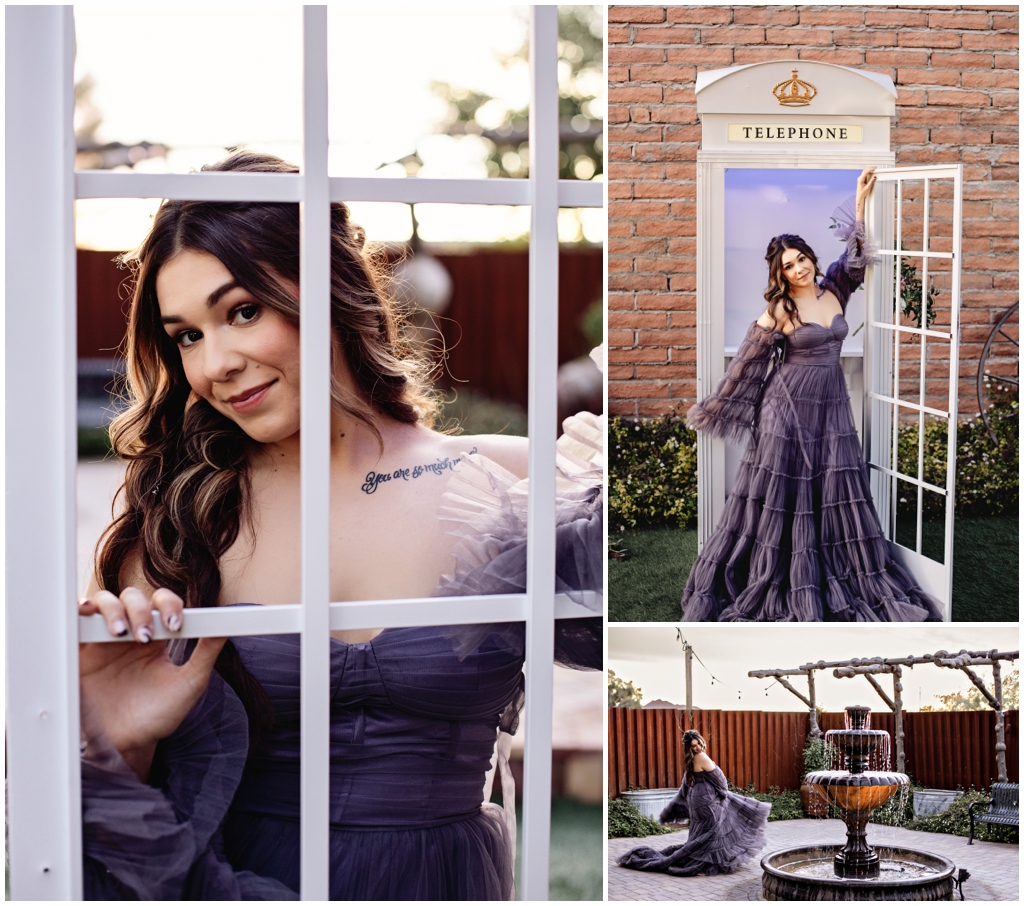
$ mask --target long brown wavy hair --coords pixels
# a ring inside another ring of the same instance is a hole
[[[686,731],[683,736],[684,763],[685,769],[685,775],[688,781],[692,782],[694,772],[693,767],[694,756],[691,747],[693,741],[698,741],[706,753],[707,749],[707,743],[698,731],[690,729]]]
[[[764,294],[767,304],[767,312],[777,325],[779,320],[777,310],[780,305],[790,321],[797,325],[802,323],[795,303],[789,295],[789,284],[783,274],[782,256],[786,250],[795,249],[804,254],[814,265],[816,278],[823,276],[819,268],[817,257],[810,247],[800,236],[793,234],[781,234],[772,238],[768,246],[765,258],[768,264],[769,272],[768,286]]]
[[[126,361],[125,408],[109,429],[113,450],[128,466],[120,492],[122,509],[97,543],[96,574],[100,586],[119,595],[131,572],[140,569],[150,586],[171,588],[190,607],[217,607],[221,589],[220,558],[237,539],[250,500],[249,457],[259,446],[237,424],[191,393],[176,344],[162,326],[155,282],[160,268],[185,249],[213,254],[255,300],[299,325],[299,304],[274,275],[299,284],[299,206],[295,203],[164,201],[141,248],[121,259],[134,272],[125,349]],[[344,389],[332,374],[332,403],[336,409],[366,425],[383,445],[377,423],[381,413],[403,423],[432,425],[439,402],[429,387],[430,369],[403,341],[401,313],[386,292],[382,264],[364,251],[365,233],[351,222],[346,205],[331,204],[331,288],[332,358],[342,354],[355,382],[356,394]],[[269,727],[270,702],[260,684],[245,669],[234,645],[227,643],[216,668],[238,694],[247,710],[254,745]],[[203,170],[239,172],[298,173],[298,168],[270,155],[240,152]]]

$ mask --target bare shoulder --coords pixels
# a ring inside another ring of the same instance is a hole
[[[820,300],[824,304],[833,304],[841,309],[841,303],[837,296],[829,289],[825,288]]]
[[[787,329],[790,325],[789,320],[784,311],[780,312],[778,316],[778,320],[771,315],[766,309],[757,320],[757,324],[762,328],[766,330],[788,332]]]
[[[694,769],[703,772],[713,771],[716,767],[716,766],[712,759],[705,753],[701,752],[694,756],[693,765],[694,763]]]
[[[463,454],[476,453],[486,457],[520,478],[526,478],[528,458],[528,439],[523,437],[489,434],[467,435],[446,435],[421,426],[401,426],[396,430],[390,431],[386,437],[386,452],[375,467],[378,472],[390,472],[395,469],[420,467],[433,471],[445,471],[455,466]]]
[[[527,477],[528,461],[528,439],[524,437],[503,435],[459,435],[446,438],[446,443],[457,453],[475,452],[493,461],[520,478]]]

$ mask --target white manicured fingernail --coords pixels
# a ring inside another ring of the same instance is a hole
[[[181,628],[182,623],[182,619],[180,615],[176,613],[171,613],[166,620],[166,624],[169,630],[176,632]]]
[[[147,645],[152,639],[152,632],[148,626],[140,626],[136,631],[136,636],[139,642]]]
[[[128,633],[128,627],[124,620],[118,619],[113,624],[112,628],[115,635],[121,637]]]

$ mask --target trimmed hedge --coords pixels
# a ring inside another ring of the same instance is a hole
[[[609,502],[612,532],[621,532],[629,528],[665,526],[688,528],[697,524],[697,464],[696,433],[686,428],[682,417],[673,415],[646,420],[613,417],[609,426]],[[1004,397],[995,403],[989,413],[999,443],[994,444],[979,416],[959,423],[957,433],[957,467],[956,510],[958,516],[990,516],[1017,512],[1019,496],[1019,405],[1016,399]],[[945,485],[945,422],[929,420],[924,425],[924,480],[941,487]],[[897,452],[901,472],[917,475],[918,424],[901,426]],[[943,519],[943,497],[927,491],[924,496],[924,519]],[[904,482],[900,484],[900,514],[916,513],[916,488]]]
[[[683,419],[676,415],[643,421],[629,420],[618,417],[612,419],[608,428],[609,470],[609,504],[612,532],[640,526],[670,525],[685,528],[695,523],[697,514],[697,465],[696,432],[686,428]]]
[[[634,805],[621,798],[608,801],[608,838],[627,837],[644,837],[653,835],[666,834],[672,832],[672,828],[665,827],[645,815]]]

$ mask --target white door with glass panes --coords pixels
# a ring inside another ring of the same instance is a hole
[[[879,263],[869,269],[866,279],[865,386],[862,441],[874,501],[884,533],[896,557],[927,593],[939,600],[944,620],[951,620],[952,568],[956,461],[962,206],[962,165],[876,169],[877,183],[867,210],[867,241],[878,248]]]

